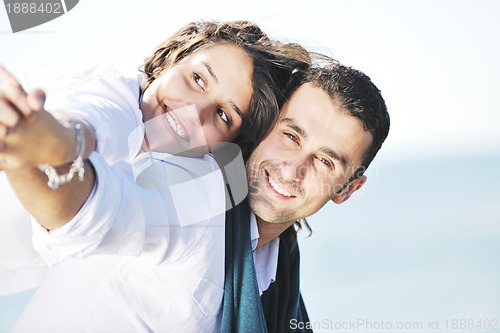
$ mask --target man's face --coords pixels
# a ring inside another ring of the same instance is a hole
[[[330,200],[340,203],[348,199],[351,194],[362,186],[366,180],[364,176],[351,182],[346,188],[342,189],[362,162],[364,153],[372,142],[372,135],[364,129],[362,122],[345,111],[339,101],[333,100],[322,89],[308,83],[301,86],[284,106],[278,123],[271,133],[255,150],[247,163],[250,196],[250,206],[259,218],[267,222],[276,223],[285,223],[295,221],[312,215]]]

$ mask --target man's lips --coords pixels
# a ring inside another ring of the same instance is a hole
[[[295,196],[286,189],[283,185],[279,184],[279,182],[273,178],[271,176],[266,170],[265,172],[266,178],[269,186],[277,193],[282,196],[288,198],[294,198]]]

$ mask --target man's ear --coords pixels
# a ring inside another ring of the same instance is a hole
[[[358,190],[366,183],[367,179],[368,178],[364,175],[358,178],[357,178],[350,182],[342,192],[331,199],[334,203],[339,204],[340,204],[348,200],[351,195]]]

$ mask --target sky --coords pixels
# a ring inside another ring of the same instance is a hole
[[[66,14],[50,22],[23,32],[11,34],[5,10],[0,10],[0,62],[8,67],[71,68],[105,62],[126,68],[136,68],[161,40],[189,21],[200,19],[236,20],[243,19],[255,21],[271,36],[297,42],[313,50],[326,53],[349,65],[365,72],[381,90],[388,106],[392,121],[390,135],[378,158],[382,161],[409,160],[456,156],[477,156],[500,153],[500,106],[497,101],[497,88],[500,84],[500,37],[498,39],[500,2],[483,0],[477,1],[408,1],[362,1],[261,1],[244,2],[237,4],[233,1],[206,1],[170,2],[149,0],[138,2],[84,0]]]
[[[470,0],[411,1],[407,0],[251,1],[157,1],[81,0],[73,10],[52,21],[24,32],[12,34],[4,8],[0,8],[0,62],[8,68],[30,68],[62,71],[104,62],[128,70],[137,68],[158,43],[186,23],[198,19],[236,20],[243,19],[256,22],[272,37],[300,43],[311,50],[323,52],[366,73],[382,91],[391,117],[391,129],[387,140],[368,171],[369,180],[366,186],[343,205],[329,205],[311,218],[314,232],[310,239],[301,236],[303,292],[313,321],[328,318],[343,320],[360,318],[398,320],[440,320],[441,330],[446,319],[471,317],[489,319],[500,313],[500,263],[495,254],[500,251],[500,225],[498,203],[500,156],[500,108],[497,90],[500,86],[500,1]],[[17,301],[25,301],[27,295],[21,295]]]

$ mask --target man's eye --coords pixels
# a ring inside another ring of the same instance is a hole
[[[318,160],[322,163],[329,168],[332,168],[332,163],[328,160],[322,157],[318,157]]]
[[[217,111],[217,113],[222,120],[228,125],[230,126],[231,124],[230,120],[227,114],[222,110],[224,109],[218,108]]]
[[[204,89],[206,84],[205,83],[201,76],[196,73],[194,73],[193,76],[194,81],[203,89]]]

